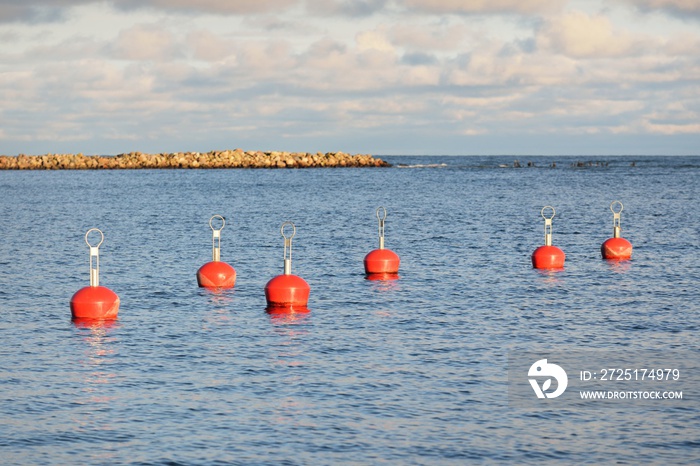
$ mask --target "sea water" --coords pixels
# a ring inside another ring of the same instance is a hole
[[[426,464],[504,463],[515,464],[688,464],[700,461],[700,416],[697,385],[680,403],[620,403],[613,406],[541,405],[524,409],[509,401],[508,357],[521,352],[591,350],[630,354],[652,352],[672,363],[675,358],[700,359],[700,215],[700,157],[520,157],[521,168],[513,168],[515,157],[390,157],[392,168],[0,172],[0,453],[3,464]],[[69,304],[72,293],[89,284],[89,251],[83,236],[93,226],[105,232],[100,252],[100,282],[122,298],[118,321],[104,325],[79,325],[71,322]],[[264,284],[283,270],[282,222],[295,222],[292,271],[311,284],[310,314],[272,315],[265,312]],[[197,288],[196,270],[211,259],[211,215],[225,216],[220,258],[237,269],[235,289],[215,292]],[[375,281],[364,278],[362,257],[378,245],[376,207],[386,206],[386,246],[401,256],[399,280]],[[554,206],[553,243],[567,254],[563,272],[534,271],[529,256],[544,240],[544,221],[539,214],[544,205]],[[601,260],[600,244],[612,235],[611,201],[623,202],[622,235],[635,246],[632,261],[617,264]]]

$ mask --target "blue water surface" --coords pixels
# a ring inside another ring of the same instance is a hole
[[[520,410],[508,404],[508,352],[566,348],[658,352],[671,358],[689,353],[700,360],[700,220],[696,204],[700,196],[700,157],[520,157],[523,168],[513,168],[513,157],[389,157],[392,168],[91,171],[0,171],[0,461],[4,464],[592,464],[690,464],[700,461],[700,417],[698,389],[676,406],[623,404],[599,409],[573,407]],[[69,301],[73,293],[89,283],[88,249],[82,236],[93,226],[105,232],[100,252],[100,282],[121,296],[119,319],[110,325],[78,325],[70,321]],[[283,269],[283,241],[279,229],[284,220],[296,222],[292,271],[311,284],[310,314],[272,315],[265,312],[264,284]],[[211,258],[210,216],[225,215],[221,259],[237,268],[236,288],[216,293],[196,287],[196,270]],[[365,280],[362,259],[377,243],[376,207],[386,206],[386,246],[401,255],[400,279],[389,281]],[[544,241],[541,208],[555,206],[554,241],[567,255],[564,272],[532,270],[529,254]],[[635,247],[632,261],[612,264],[600,259],[600,244],[612,234],[611,201],[623,201],[622,233]]]

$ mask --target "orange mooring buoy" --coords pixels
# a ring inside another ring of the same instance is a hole
[[[400,258],[396,253],[384,247],[384,239],[385,221],[387,214],[386,208],[380,206],[376,211],[376,215],[379,222],[379,248],[369,252],[364,259],[364,263],[365,273],[369,279],[378,279],[380,278],[393,279],[397,278],[400,264]]]
[[[212,261],[205,264],[198,269],[197,274],[197,279],[199,287],[214,288],[233,288],[236,278],[236,272],[234,268],[225,262],[220,261],[220,250],[221,232],[225,225],[225,219],[220,215],[215,215],[210,219],[209,224],[213,232],[212,249]],[[213,225],[214,219],[221,219],[221,227],[217,229]]]
[[[310,291],[310,287],[306,281],[298,276],[291,274],[292,244],[292,239],[295,235],[296,231],[295,226],[292,222],[287,221],[282,224],[281,229],[282,236],[284,237],[284,273],[273,278],[265,285],[265,293],[268,309],[268,311],[277,312],[284,311],[305,312],[309,312],[307,307]],[[285,233],[285,226],[291,226],[292,230],[288,237]]]
[[[100,320],[112,320],[117,318],[120,302],[119,297],[110,289],[99,285],[99,247],[104,240],[104,235],[98,228],[92,228],[85,234],[85,240],[90,250],[90,285],[79,290],[71,297],[70,306],[73,320],[83,320],[87,319]],[[99,242],[95,247],[91,245],[88,238],[91,232],[98,232],[101,238]]]
[[[545,220],[545,245],[539,247],[532,253],[532,263],[534,268],[541,269],[559,269],[564,267],[565,255],[563,251],[557,247],[552,245],[552,220],[555,215],[555,209],[550,206],[545,206],[540,213]],[[547,217],[545,214],[545,209],[551,209],[551,216]]]
[[[613,212],[613,237],[606,240],[601,246],[601,252],[603,259],[614,260],[627,260],[631,258],[632,252],[632,246],[630,242],[620,236],[621,232],[621,213],[623,209],[623,204],[619,201],[613,201],[610,206],[610,210]],[[615,206],[619,204],[619,211],[615,211]]]

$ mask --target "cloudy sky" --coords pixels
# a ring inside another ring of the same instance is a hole
[[[112,154],[132,151],[155,152],[222,149],[320,151],[383,154],[700,154],[700,0],[43,0],[0,0],[0,154],[73,152]]]

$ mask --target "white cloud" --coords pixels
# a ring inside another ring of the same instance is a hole
[[[142,8],[151,8],[169,11],[174,11],[233,15],[237,15],[275,11],[279,12],[285,10],[298,3],[299,0],[201,0],[194,1],[190,0],[110,0],[110,2],[119,8],[131,9]]]
[[[396,50],[391,43],[383,33],[376,31],[365,31],[357,34],[356,39],[357,46],[360,51],[374,50],[375,51],[392,53]]]
[[[624,31],[615,31],[609,19],[602,15],[590,15],[579,11],[575,11],[545,20],[536,37],[537,46],[544,49],[578,58],[617,57],[639,53],[645,49],[645,40]]]
[[[447,25],[433,24],[431,28],[419,23],[408,24],[401,23],[390,27],[387,34],[390,38],[392,43],[405,48],[424,51],[451,51],[463,49],[464,42],[469,36],[469,29],[463,24]]]
[[[559,86],[569,84],[577,79],[578,70],[576,62],[565,57],[524,54],[501,56],[495,50],[481,49],[477,52],[470,53],[467,65],[460,65],[459,61],[454,62],[446,70],[446,77],[450,84],[460,86],[506,86],[513,89],[524,88],[531,86]]]
[[[561,8],[565,4],[565,0],[471,0],[467,1],[463,0],[404,0],[400,3],[411,9],[423,12],[443,14],[449,13],[462,14],[507,13],[530,14],[555,11]]]
[[[566,117],[570,117],[585,116],[594,118],[599,115],[604,115],[608,116],[615,115],[632,114],[644,110],[648,104],[640,100],[629,100],[597,99],[593,98],[584,100],[567,97],[558,99],[553,103],[553,107],[550,111],[551,114]]]
[[[307,13],[314,16],[363,17],[394,11],[424,14],[503,14],[534,15],[558,11],[566,4],[566,0],[370,0],[181,0],[25,0],[21,2],[4,0],[0,2],[0,21],[47,22],[61,20],[65,20],[67,12],[73,7],[90,4],[108,4],[120,10],[127,11],[147,9],[190,14],[243,15],[273,13],[278,14],[304,6]]]
[[[435,66],[412,66],[400,74],[400,84],[407,87],[424,86],[430,87],[439,85],[441,77],[441,70]]]
[[[292,47],[288,42],[281,40],[275,40],[267,42],[247,42],[239,44],[239,52],[240,68],[247,74],[251,74],[257,77],[266,76],[276,76],[281,79],[297,66],[297,58],[292,52]]]
[[[663,51],[666,56],[675,57],[681,56],[696,57],[698,56],[700,49],[700,36],[697,34],[684,33],[672,36],[666,39],[662,47]]]
[[[609,133],[617,135],[635,135],[646,134],[666,136],[696,135],[700,134],[700,124],[692,122],[688,123],[660,123],[648,118],[643,118],[626,124],[623,124],[609,128]]]
[[[14,55],[13,60],[17,60],[24,63],[40,63],[56,61],[76,60],[99,55],[103,50],[104,45],[88,37],[84,37],[78,36],[55,43],[39,43],[30,47],[24,51],[17,51]]]
[[[20,1],[10,0],[2,0],[0,3],[0,22],[12,22],[17,21],[34,23],[59,21],[64,19],[70,7],[92,3],[96,0],[24,0]]]
[[[485,108],[490,109],[497,109],[508,108],[515,102],[524,96],[520,92],[507,95],[500,95],[502,94],[488,96],[468,97],[448,96],[442,100],[443,105],[454,106],[464,108],[481,109]]]
[[[186,42],[188,46],[192,51],[192,55],[195,60],[211,62],[219,61],[231,56],[235,56],[236,47],[233,41],[224,39],[220,36],[204,30],[199,30],[188,34]]]
[[[120,32],[115,41],[113,48],[115,56],[120,59],[129,60],[167,60],[180,55],[180,48],[176,42],[175,36],[170,32],[154,24],[148,25],[141,24]]]
[[[627,3],[637,6],[640,10],[645,11],[661,10],[678,16],[685,17],[688,15],[696,16],[700,17],[700,3],[696,0],[621,0]]]
[[[380,12],[386,7],[388,0],[306,0],[306,6],[309,13],[316,15],[332,15],[356,17],[368,16]]]
[[[646,132],[654,134],[670,135],[687,134],[700,134],[700,124],[698,123],[675,124],[665,123],[655,123],[651,121],[644,121],[643,128]]]
[[[466,136],[476,136],[486,134],[490,132],[483,128],[468,128],[460,131],[459,130],[459,134]]]

